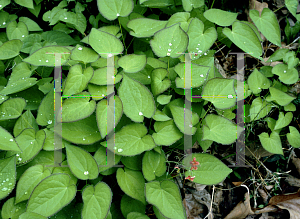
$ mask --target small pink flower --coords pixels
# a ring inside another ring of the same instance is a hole
[[[194,170],[192,169],[197,170],[198,169],[197,165],[201,164],[195,160],[197,159],[195,157],[192,159],[194,160],[189,163],[192,165],[191,170]]]
[[[188,179],[192,181],[194,180],[195,176],[193,177],[189,176],[184,179]]]

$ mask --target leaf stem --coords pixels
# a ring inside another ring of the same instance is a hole
[[[124,36],[122,30],[122,29],[119,18],[118,16],[118,20],[120,28],[120,29],[122,36],[123,43],[126,53],[127,56],[127,49],[125,43]]]

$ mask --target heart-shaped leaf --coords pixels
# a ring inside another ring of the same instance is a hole
[[[98,6],[99,11],[103,17],[104,17],[108,20],[114,20],[119,17],[119,16],[124,17],[128,16],[132,11],[134,6],[134,2],[131,0],[97,0]]]
[[[247,82],[250,88],[254,94],[257,94],[261,92],[263,88],[264,89],[268,89],[269,88],[271,84],[269,80],[261,73],[256,69],[249,75]]]
[[[286,134],[288,135],[286,135],[289,142],[291,146],[293,146],[295,148],[299,148],[300,146],[300,134],[298,130],[294,127],[293,126],[289,126],[289,131],[291,132]]]
[[[8,196],[11,193],[15,186],[16,180],[16,157],[14,156],[10,156],[12,157],[5,158],[0,160],[0,178],[1,182],[0,189],[0,198],[1,200]]]
[[[171,145],[180,139],[183,135],[178,129],[174,123],[173,119],[169,121],[159,122],[155,122],[154,127],[156,133],[153,133],[152,136],[157,146],[158,145],[163,145],[167,146]]]
[[[140,71],[146,66],[147,60],[146,55],[142,55],[130,54],[131,55],[126,55],[122,57],[118,60],[118,65],[123,68],[124,72],[129,73],[134,73]]]
[[[293,84],[297,82],[299,78],[299,76],[297,70],[294,68],[289,69],[287,64],[278,64],[272,68],[272,73],[279,76],[280,81],[281,81],[286,84]]]
[[[14,39],[16,40],[11,40],[6,42],[1,45],[0,46],[0,60],[6,60],[12,58],[13,58],[18,55],[23,45],[23,42],[20,40]]]
[[[259,135],[258,134],[261,143],[264,148],[271,153],[278,154],[279,154],[283,155],[283,151],[280,137],[278,133],[273,131],[269,137],[269,134],[265,132],[264,132]]]
[[[147,181],[150,181],[155,180],[156,176],[160,177],[161,176],[166,172],[166,162],[165,164],[166,159],[163,150],[161,154],[151,150],[146,152],[145,153],[143,157],[142,170],[144,176]]]
[[[167,22],[168,21],[163,21],[146,18],[136,18],[138,19],[134,19],[130,20],[127,24],[127,27],[133,30],[134,31],[130,31],[130,35],[131,35],[138,38],[146,37],[150,37],[152,36],[158,31],[162,29],[166,26]]]
[[[262,101],[261,97],[256,97],[252,102],[250,109],[250,121],[253,121],[258,120],[266,116],[270,111],[272,107],[272,105],[267,103],[267,101]]]
[[[164,77],[166,77],[168,73],[167,69],[159,68],[158,69],[154,69],[152,72],[151,89],[154,96],[158,95],[158,94],[162,93],[166,90],[171,86],[171,82],[170,79]]]
[[[238,13],[234,13],[218,9],[213,9],[215,8],[207,10],[206,10],[203,15],[208,20],[214,23],[215,23],[220,26],[229,26],[236,20]]]
[[[290,112],[289,112],[284,115],[283,111],[282,113],[281,111],[279,114],[278,120],[276,122],[276,126],[275,124],[274,130],[276,130],[280,129],[289,125],[292,120],[293,116],[294,115]]]
[[[287,105],[292,101],[297,98],[294,98],[296,97],[291,96],[284,92],[278,89],[271,87],[269,89],[270,91],[272,100],[275,100],[279,105],[283,106]]]

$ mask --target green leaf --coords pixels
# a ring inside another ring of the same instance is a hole
[[[194,88],[199,87],[204,84],[204,83],[207,79],[209,72],[210,68],[205,66],[201,66],[193,63],[191,63],[191,69],[192,67],[191,74],[191,87]],[[186,88],[185,83],[188,83],[186,82],[185,81],[185,63],[178,63],[180,64],[176,65],[174,69],[179,76],[180,78],[177,77],[175,81],[177,89],[178,88]]]
[[[2,183],[1,182],[0,189],[0,198],[1,200],[8,196],[14,188],[15,187],[16,179],[16,160],[15,156],[10,156],[12,157],[1,159],[0,162],[0,179]]]
[[[296,106],[292,103],[287,104],[289,105],[284,106],[284,110],[287,111],[296,111]]]
[[[220,26],[228,26],[232,25],[232,23],[236,20],[238,13],[234,13],[218,9],[214,9],[214,8],[212,9],[206,10],[203,15],[208,20],[214,23],[215,23]]]
[[[278,21],[273,11],[272,11],[268,8],[263,8],[262,13],[261,11],[261,16],[259,16],[259,11],[255,10],[250,10],[249,15],[252,20],[256,26],[260,31],[269,41],[278,46],[281,47],[281,33]]]
[[[177,12],[175,13],[170,17],[166,26],[166,28],[178,23],[180,23],[180,26],[186,33],[189,26],[189,24],[191,20],[192,19],[188,19],[190,18],[190,13],[188,12]]]
[[[103,31],[98,30],[94,28],[93,27],[89,35],[89,43],[94,50],[98,53],[99,53],[102,58],[107,58],[110,52],[114,55],[116,55],[122,53],[124,49],[123,44],[117,37],[113,35]]]
[[[45,96],[40,105],[38,109],[36,121],[38,125],[43,126],[47,126],[48,124],[52,124],[52,123],[54,119],[54,89],[51,89],[49,93]]]
[[[274,130],[276,130],[280,129],[289,125],[292,120],[293,116],[294,115],[290,112],[289,112],[284,115],[283,111],[282,113],[281,111],[279,114],[279,117],[277,121],[276,122],[276,126],[275,124]]]
[[[300,134],[298,130],[294,127],[293,126],[289,126],[289,131],[291,132],[286,134],[286,135],[290,145],[294,147],[295,148],[299,148],[300,146]]]
[[[231,121],[223,117],[212,114],[210,114],[205,117],[206,125],[202,126],[203,132],[203,140],[211,140],[221,144],[227,145],[231,144],[235,142],[237,138],[237,125]]]
[[[61,65],[63,65],[67,63],[70,56],[70,51],[68,48],[61,46],[46,46],[36,51],[28,57],[24,59],[23,60],[23,61],[35,66],[42,66],[55,67],[55,58],[56,56],[52,53],[57,53],[61,54]]]
[[[189,12],[194,8],[198,8],[204,5],[204,0],[182,0],[182,5],[185,11]]]
[[[99,11],[103,17],[104,17],[108,20],[114,20],[120,16],[123,17],[127,17],[132,11],[134,7],[134,2],[131,0],[97,0],[98,6]]]
[[[41,34],[42,39],[50,43],[55,43],[59,46],[67,46],[75,44],[77,41],[72,38],[72,37],[65,33],[60,31],[46,31]]]
[[[188,51],[194,54],[191,55],[192,59],[192,60],[197,58],[206,52],[213,44],[216,41],[217,37],[217,32],[215,28],[211,27],[205,30],[205,33],[204,30],[204,26],[203,22],[196,17],[191,22],[188,29],[187,33],[189,37],[189,40]]]
[[[108,106],[108,101],[105,99],[99,102],[98,101],[96,112],[97,122],[100,132],[102,138],[103,138],[108,134],[116,127],[120,120],[122,116],[123,112],[123,108],[122,103],[119,97],[118,96],[114,96],[109,98],[109,104]],[[108,121],[107,117],[112,118],[108,115],[113,115],[115,120],[109,121],[112,125],[108,126]],[[107,131],[108,127],[110,127],[109,130],[108,129]]]
[[[26,203],[22,202],[24,203],[15,204],[15,197],[13,197],[9,199],[3,204],[1,214],[2,217],[0,218],[4,218],[19,219],[19,216],[26,211]]]
[[[158,95],[158,94],[162,93],[168,89],[171,85],[171,82],[169,78],[164,78],[168,75],[168,71],[167,70],[162,68],[157,68],[159,69],[154,69],[151,74],[152,78],[151,83],[151,89],[154,96]]]
[[[155,180],[156,176],[159,177],[163,175],[166,171],[166,162],[165,164],[166,159],[163,150],[161,154],[151,150],[146,152],[145,153],[143,157],[142,166],[142,171],[144,176],[147,181],[150,181]]]
[[[297,14],[297,7],[299,3],[297,0],[285,0],[285,4],[288,9],[293,16],[297,18],[299,18]]]
[[[283,155],[283,151],[281,142],[280,137],[278,133],[273,131],[269,137],[269,134],[265,132],[264,132],[259,135],[258,134],[261,143],[262,145],[268,152],[276,154],[280,154]]]
[[[147,64],[151,66],[153,68],[167,68],[167,63],[164,62],[155,58],[151,57],[147,57]]]
[[[157,97],[157,102],[161,104],[162,105],[168,104],[170,101],[172,97],[172,95],[161,95]]]
[[[167,121],[172,119],[169,117],[164,113],[157,109],[156,110],[156,111],[152,118],[157,121]]]
[[[267,117],[263,120],[267,121],[268,127],[269,127],[271,131],[273,131],[276,123],[276,120],[270,117]]]
[[[13,137],[7,130],[0,126],[0,148],[1,150],[10,151],[16,151],[21,152],[21,150],[16,142]]]
[[[1,10],[5,7],[11,3],[11,0],[0,0],[1,5],[0,10]]]
[[[255,68],[255,69],[250,75],[248,78],[247,82],[250,88],[254,94],[257,94],[261,92],[263,88],[264,89],[268,89],[269,88],[271,84],[269,80],[261,73]]]
[[[126,55],[122,57],[118,60],[118,65],[123,68],[124,72],[129,73],[135,73],[141,71],[146,65],[147,60],[146,55],[141,55],[129,54],[131,55]]]
[[[140,154],[136,156],[130,156],[132,157],[127,156],[123,156],[122,159],[122,164],[126,165],[124,166],[126,167],[133,170],[142,170],[142,160],[144,155],[147,151],[144,153]]]
[[[37,50],[38,49],[40,49],[36,47],[40,46],[41,49],[42,45],[41,42],[42,40],[41,35],[37,34],[29,34],[23,41],[23,46],[21,50],[21,52],[22,52],[26,53],[31,54]]]
[[[149,182],[145,184],[145,190],[146,198],[148,203],[153,205],[158,208],[161,213],[166,217],[171,218],[183,219],[187,217],[186,216],[181,197],[178,187],[175,183],[169,180],[163,180],[162,182],[154,181]]]
[[[236,97],[235,99],[236,94],[234,88],[234,79],[226,79],[214,78],[209,80],[208,80],[206,84],[203,89],[202,96],[203,99],[208,101],[214,104],[215,107],[219,109],[227,109],[233,107],[236,103]]]
[[[98,60],[99,56],[95,51],[87,47],[80,46],[78,43],[75,48],[72,51],[71,55],[71,59],[77,61],[81,61],[86,64],[87,63],[89,63],[94,62]]]
[[[22,98],[12,98],[3,102],[0,106],[0,121],[4,120],[15,119],[21,116],[22,112],[26,105],[26,103],[24,99]]]
[[[108,82],[110,80],[107,80],[107,74],[108,70],[107,67],[102,67],[104,68],[100,68],[94,71],[94,75],[93,76],[89,82],[90,83],[96,84],[99,85],[116,84],[117,83],[122,79],[122,75],[121,74],[117,74],[116,76],[117,70],[116,68],[114,68],[114,75],[116,75],[112,77],[114,77],[114,83]]]
[[[30,110],[28,110],[20,116],[16,122],[14,126],[13,133],[15,137],[19,135],[24,129],[28,128],[32,128],[36,131],[40,130],[39,129],[38,124],[37,124],[35,119],[33,115]]]
[[[19,146],[22,151],[21,152],[21,153],[13,151],[11,151],[7,152],[6,156],[16,155],[17,157],[17,164],[22,164],[27,162],[31,160],[39,153],[43,146],[44,141],[46,137],[45,133],[42,129],[37,132],[33,129],[25,129],[15,139]]]
[[[31,212],[25,212],[19,216],[19,219],[47,219],[47,217],[45,217],[39,214]]]
[[[197,140],[203,151],[206,152],[207,149],[212,145],[213,141],[211,140],[202,140],[203,138],[203,133],[202,128],[198,127],[200,128],[197,128],[197,130],[195,134],[197,136]],[[205,120],[202,121],[205,122]]]
[[[199,122],[199,118],[198,114],[193,112],[188,109],[185,109],[185,108],[172,105],[169,106],[171,113],[174,119],[174,121],[179,130],[183,133],[187,135],[194,135],[196,131],[196,127],[192,127],[197,124]],[[189,114],[192,115],[192,118],[190,118],[184,115],[188,112],[186,111],[189,111]],[[188,123],[189,125],[189,127],[185,127],[185,121],[187,125]]]
[[[141,6],[145,7],[156,8],[161,8],[169,6],[174,4],[175,3],[171,0],[140,0],[140,2]]]
[[[24,22],[26,25],[28,29],[28,31],[43,31],[36,22],[31,19],[27,17],[19,17],[19,21]]]
[[[125,218],[130,218],[131,213],[134,213],[141,214],[145,215],[146,206],[144,204],[137,200],[132,198],[129,196],[125,194],[122,197],[120,206],[122,213]],[[133,217],[133,219],[138,219],[136,218],[143,219],[140,217]],[[149,219],[147,216],[146,217]]]
[[[154,53],[159,57],[164,57],[169,56],[173,58],[176,58],[182,55],[181,53],[185,52],[187,48],[188,44],[188,36],[186,32],[182,30],[179,23],[178,23],[163,29],[159,31],[154,34],[154,38],[150,41],[150,45]]]
[[[15,2],[16,3],[22,6],[33,9],[34,8],[33,5],[33,0],[14,0]]]
[[[155,145],[154,141],[152,137],[153,136],[147,135],[147,128],[142,124],[134,123],[123,127],[120,131],[115,134],[115,139],[112,138],[108,140],[115,143],[115,154],[121,155],[124,156],[132,156],[140,154],[145,151],[149,151],[155,147]],[[106,146],[106,142],[102,142],[101,145]]]
[[[64,160],[61,164],[66,166],[64,167],[58,167],[60,166],[54,167],[54,168],[52,172],[52,174],[57,173],[64,173],[68,174],[71,178],[71,183],[75,184],[76,185],[78,180],[73,174],[70,169],[68,165],[67,160]]]
[[[271,111],[272,105],[268,103],[264,100],[263,102],[261,98],[262,97],[256,97],[252,102],[250,109],[250,121],[253,121],[258,120],[266,116]]]
[[[294,68],[289,69],[287,64],[278,64],[272,68],[272,73],[279,76],[279,80],[286,84],[293,84],[297,82],[299,78],[298,71]]]
[[[4,60],[8,59],[13,58],[18,55],[23,45],[23,42],[21,40],[17,40],[17,39],[15,40],[11,40],[4,43],[0,46],[0,60]]]
[[[28,168],[22,175],[19,180],[17,185],[16,192],[16,202],[14,203],[18,203],[23,201],[29,199],[30,196],[35,187],[45,178],[51,175],[51,171],[43,166],[43,165],[38,164]]]
[[[272,99],[276,101],[279,105],[283,106],[287,105],[296,98],[291,96],[284,92],[282,92],[282,91],[272,87],[269,88],[271,95]]]
[[[80,144],[89,145],[101,140],[101,136],[98,129],[95,115],[93,113],[92,115],[84,119],[75,122],[67,123],[62,123],[62,138],[75,144]]]
[[[186,177],[191,176],[195,176],[193,182],[206,185],[212,185],[217,184],[225,179],[232,171],[231,169],[227,167],[224,163],[212,155],[203,153],[196,153],[198,154],[193,154],[189,155],[184,159],[183,163],[188,171],[184,172]],[[194,157],[198,163],[199,161],[199,165],[197,165],[197,170],[193,170],[193,171],[190,170],[192,166],[189,162],[193,160]]]
[[[84,92],[77,95],[86,95],[86,97],[80,97],[76,98],[75,99],[76,95],[72,98],[67,99],[63,102],[62,109],[62,122],[74,122],[88,117],[94,112],[96,108],[96,104],[95,100],[91,100],[88,93]]]
[[[112,197],[112,192],[110,188],[107,184],[103,182],[99,182],[95,187],[91,186],[91,185],[85,188],[82,193],[82,197],[84,205],[83,204],[82,215],[82,219],[88,219],[92,218],[99,219],[105,219],[107,216],[111,205]]]
[[[128,22],[127,25],[128,28],[132,29],[132,31],[130,31],[130,35],[131,35],[138,38],[149,37],[153,36],[156,32],[161,30],[166,26],[167,22],[168,21],[163,21],[146,18],[136,18],[138,19],[133,19]]]
[[[7,26],[6,30],[7,36],[9,40],[18,39],[22,41],[29,34],[27,26],[25,23],[20,21],[18,24],[16,21],[11,21]]]
[[[89,82],[92,78],[94,74],[94,71],[92,67],[89,67],[83,70],[81,65],[79,63],[78,65],[74,65],[70,68],[67,79],[66,80],[64,90],[64,94],[65,96],[69,96],[82,92],[86,87]]]
[[[84,149],[68,144],[66,144],[66,148],[68,164],[73,174],[79,179],[84,180],[91,179],[95,179],[98,177],[99,169],[98,171],[98,166],[95,160],[90,153],[86,152]]]
[[[173,120],[169,120],[171,121],[159,122],[155,122],[154,127],[156,133],[153,133],[152,136],[154,140],[156,145],[163,145],[167,146],[171,145],[177,141],[182,138],[183,134],[179,131],[175,124]]]
[[[104,147],[100,146],[98,150],[95,152],[94,157],[94,158],[99,166],[99,172],[102,172],[107,170],[111,168],[111,166],[108,166],[107,161],[107,157],[106,150],[108,150]],[[115,158],[114,166],[115,165],[117,165],[121,159],[122,157],[122,156],[115,154],[114,158]]]
[[[122,83],[119,88],[118,93],[123,105],[124,114],[128,117],[135,122],[143,122],[144,118],[144,116],[148,118],[151,118],[154,114],[156,109],[154,99],[151,93],[148,89],[147,87],[136,81],[132,79],[124,74]]]
[[[266,61],[269,62],[273,62],[283,60],[283,59],[285,55],[289,50],[289,49],[282,48],[277,50],[269,57],[270,58]]]
[[[123,192],[127,195],[135,199],[140,201],[145,205],[147,204],[145,198],[144,190],[145,186],[145,180],[141,172],[137,171],[131,170],[125,167],[123,171],[123,168],[118,168],[118,169],[116,174],[117,182]]]
[[[29,68],[28,64],[24,62],[21,62],[13,68],[13,72],[12,72],[8,82],[6,86],[3,90],[0,91],[0,94],[5,95],[7,95],[15,93],[28,89],[28,88],[33,86],[37,83],[37,79],[35,78],[30,78],[32,72]]]
[[[76,193],[76,185],[70,183],[70,177],[66,174],[53,174],[41,181],[35,188],[32,193],[28,202],[27,208],[27,212],[32,212],[40,214],[46,217],[48,217],[56,213],[65,206],[69,204],[75,197]]]
[[[241,22],[235,21],[232,26],[232,30],[228,29],[230,28],[225,28],[224,27],[223,32],[234,44],[247,53],[248,53],[254,57],[260,57],[262,54],[262,47],[259,39],[256,34],[251,27],[246,24]]]

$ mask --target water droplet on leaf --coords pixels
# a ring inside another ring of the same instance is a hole
[[[143,113],[141,112],[139,112],[139,115],[143,115]]]
[[[79,47],[78,50],[82,50],[82,47]]]
[[[90,172],[86,171],[85,170],[84,175],[88,175],[89,173]]]

